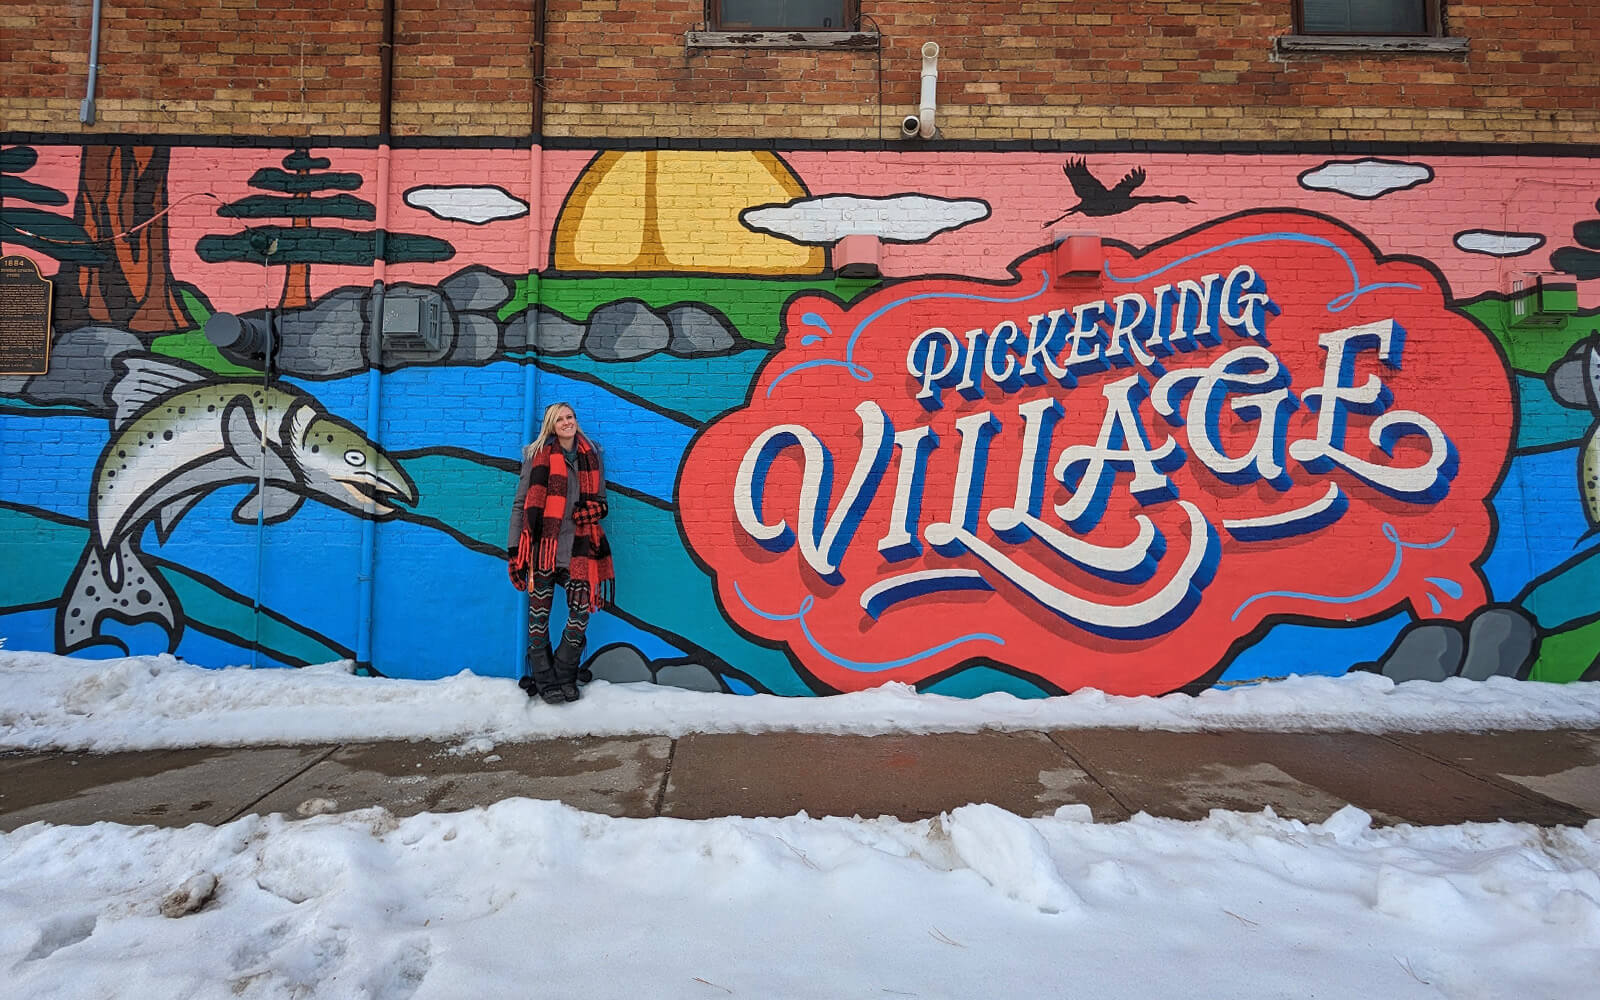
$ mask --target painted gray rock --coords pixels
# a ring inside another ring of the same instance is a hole
[[[705,692],[722,692],[723,688],[715,674],[705,667],[697,664],[681,664],[662,667],[656,672],[655,679],[658,684]]]
[[[654,313],[640,300],[624,299],[599,307],[590,316],[584,347],[589,356],[605,361],[637,359],[667,348],[671,338],[671,332],[666,322]]]
[[[305,309],[283,311],[278,317],[278,345],[274,369],[285,374],[315,378],[339,378],[364,370],[366,366],[365,350],[367,301],[370,295],[366,290],[348,287],[335,290]],[[224,352],[233,362],[254,364]],[[249,315],[260,318],[260,311]]]
[[[1459,631],[1449,626],[1434,624],[1422,624],[1407,628],[1391,653],[1379,663],[1379,672],[1398,683],[1411,680],[1439,681],[1456,674],[1463,660],[1464,643]]]
[[[681,305],[666,311],[665,316],[671,332],[668,351],[678,357],[694,357],[728,352],[736,344],[736,338],[727,324],[717,315],[702,307],[694,305]]]
[[[441,282],[439,289],[457,312],[471,311],[486,312],[496,310],[512,298],[513,287],[505,277],[481,268],[472,268],[457,273]]]
[[[1594,408],[1594,402],[1590,400],[1587,386],[1586,367],[1588,347],[1598,339],[1591,337],[1577,342],[1561,360],[1551,366],[1546,375],[1546,382],[1553,398],[1562,405],[1573,409],[1588,410]]]
[[[634,648],[618,646],[604,650],[589,662],[588,667],[595,678],[617,683],[650,682],[652,678],[648,665],[642,656]]]
[[[584,327],[559,314],[541,307],[537,307],[518,314],[507,323],[504,336],[505,350],[515,352],[533,350],[542,355],[561,356],[578,353],[583,343]]]
[[[1475,680],[1483,680],[1492,676],[1505,676],[1525,679],[1530,669],[1537,636],[1534,624],[1523,614],[1514,608],[1498,607],[1486,610],[1473,621],[1469,628],[1465,660],[1459,672],[1460,676]]]
[[[8,377],[0,381],[0,392],[19,394],[31,402],[44,405],[55,404],[79,405],[99,410],[109,407],[106,391],[118,373],[111,361],[121,354],[142,349],[142,344],[134,334],[117,328],[102,326],[86,326],[58,334],[51,346],[49,371],[44,375]]]
[[[450,356],[450,362],[481,362],[492,358],[499,350],[500,333],[498,324],[490,317],[473,314],[467,314],[456,317],[456,332],[454,348]]]

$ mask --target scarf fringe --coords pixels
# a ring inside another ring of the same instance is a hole
[[[559,537],[547,536],[540,539],[539,550],[538,569],[542,572],[552,572],[556,567]]]

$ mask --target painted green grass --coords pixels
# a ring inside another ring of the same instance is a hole
[[[1566,631],[1544,636],[1541,640],[1539,654],[1530,674],[1530,680],[1563,683],[1578,680],[1600,653],[1600,620]]]
[[[529,277],[519,280],[513,298],[501,309],[500,318],[504,321],[530,307],[536,282],[538,304],[578,322],[585,322],[594,309],[620,299],[636,299],[657,310],[681,303],[700,303],[717,310],[731,319],[746,339],[770,345],[779,335],[784,304],[795,295],[807,291],[827,292],[847,303],[876,287],[876,283],[854,280],[822,279],[784,280],[692,275],[649,277],[619,275],[600,277]]]
[[[193,324],[190,328],[156,338],[150,346],[153,353],[170,357],[218,374],[258,376],[257,370],[237,365],[225,358],[205,336],[204,327],[214,311],[196,293],[184,287],[178,293]]]
[[[1484,297],[1461,308],[1484,326],[1502,346],[1514,370],[1542,377],[1548,368],[1563,357],[1573,344],[1589,335],[1600,322],[1600,310],[1578,312],[1576,291],[1552,291],[1547,294],[1555,312],[1572,311],[1562,324],[1547,327],[1513,326],[1510,322],[1510,306],[1505,296]]]

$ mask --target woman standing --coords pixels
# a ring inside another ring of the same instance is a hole
[[[611,600],[614,576],[609,544],[599,523],[608,513],[601,449],[580,431],[572,406],[558,402],[546,408],[538,438],[525,449],[519,482],[511,512],[508,541],[508,569],[513,586],[529,593],[529,674],[519,682],[530,697],[537,696],[552,704],[579,700],[580,664],[589,616]],[[568,614],[560,644],[552,651],[549,638],[549,617],[557,584],[565,589]]]

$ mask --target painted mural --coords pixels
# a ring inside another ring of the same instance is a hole
[[[1600,678],[1600,286],[1600,210],[1583,161],[1527,157],[1398,158],[1285,155],[487,150],[287,149],[43,145],[0,148],[0,253],[26,255],[56,282],[56,329],[48,374],[0,377],[0,628],[8,645],[94,657],[168,651],[202,665],[295,666],[346,658],[387,677],[521,673],[521,596],[505,584],[503,530],[521,448],[545,404],[566,399],[606,448],[619,593],[590,624],[587,663],[596,676],[737,693],[822,694],[899,681],[946,694],[1159,693],[1287,675],[1372,670],[1397,678]],[[244,339],[221,349],[203,331],[219,312],[277,330],[271,357]],[[876,247],[879,275],[840,277],[839,243]]]

